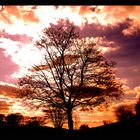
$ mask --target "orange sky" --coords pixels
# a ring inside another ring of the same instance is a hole
[[[61,18],[65,19],[67,18],[75,24],[79,30],[81,34],[85,37],[91,37],[99,39],[98,44],[103,50],[106,56],[114,60],[118,63],[117,72],[117,76],[119,80],[123,82],[125,90],[125,95],[122,100],[117,102],[113,102],[110,110],[98,112],[98,110],[94,110],[87,115],[87,112],[80,115],[81,120],[93,120],[93,125],[97,124],[101,124],[104,119],[114,120],[113,112],[115,107],[123,103],[126,104],[133,104],[139,96],[140,90],[139,77],[140,67],[139,63],[140,53],[139,41],[140,21],[140,10],[139,6],[93,6],[88,6],[3,6],[0,16],[0,54],[0,63],[1,67],[0,72],[0,80],[1,84],[0,89],[0,105],[1,103],[0,111],[5,113],[8,111],[17,112],[19,111],[25,114],[41,114],[38,112],[32,109],[32,112],[27,106],[25,109],[18,99],[16,99],[12,92],[6,84],[16,85],[18,78],[23,76],[27,72],[31,65],[40,63],[41,58],[41,54],[33,45],[33,41],[39,38],[38,37],[44,27],[48,27],[50,22],[54,23]]]

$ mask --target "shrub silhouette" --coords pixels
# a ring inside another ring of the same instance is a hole
[[[8,127],[16,127],[21,125],[21,122],[23,118],[24,118],[22,114],[18,113],[12,114],[14,113],[7,115],[6,118],[6,123]]]
[[[117,114],[115,114],[117,118],[118,121],[122,121],[130,119],[130,118],[134,117],[134,112],[133,114],[132,110],[131,110],[126,106],[122,105],[118,107],[115,112]]]
[[[88,129],[90,127],[88,125],[84,124],[80,126],[80,129]]]
[[[136,104],[135,108],[136,112],[136,115],[140,117],[140,99],[139,99]]]
[[[42,118],[38,117],[31,117],[27,123],[26,126],[31,127],[37,127],[43,125],[45,123],[45,119],[41,117]]]
[[[111,121],[109,120],[103,120],[103,124],[106,125],[111,123]]]
[[[5,121],[5,115],[4,114],[0,114],[0,126],[3,127],[4,127],[6,122]]]
[[[136,126],[139,127],[140,127],[140,100],[139,98],[135,106],[136,116],[135,115],[136,121]]]

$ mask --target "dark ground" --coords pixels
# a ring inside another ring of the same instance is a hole
[[[54,139],[61,140],[97,140],[102,139],[112,140],[116,139],[118,140],[122,139],[125,140],[129,139],[133,140],[137,139],[140,140],[140,125],[134,125],[132,121],[128,120],[130,121],[127,121],[116,123],[109,124],[102,126],[94,128],[90,128],[77,130],[70,131],[66,129],[59,129],[47,127],[18,127],[4,128],[0,128],[0,140],[6,139],[10,139],[12,140],[17,139],[19,140],[24,139],[24,140],[28,139],[33,140],[33,139],[44,140],[50,140]]]

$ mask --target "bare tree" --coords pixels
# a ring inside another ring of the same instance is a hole
[[[80,119],[79,114],[77,113],[75,113],[73,118],[74,122],[74,129],[79,129]]]
[[[115,76],[113,70],[115,63],[107,61],[102,54],[98,49],[94,42],[90,39],[85,38],[81,38],[76,31],[74,25],[68,21],[60,20],[57,25],[51,24],[50,23],[50,27],[44,29],[43,34],[40,38],[40,40],[36,41],[35,45],[43,54],[44,58],[40,65],[32,66],[34,67],[30,70],[30,74],[18,80],[21,90],[19,97],[23,98],[27,98],[33,100],[37,102],[38,101],[43,104],[48,104],[52,107],[61,109],[67,112],[68,122],[69,129],[73,130],[72,110],[76,107],[82,105],[91,105],[95,106],[100,104],[104,101],[106,97],[119,97],[121,90],[120,91],[121,85],[115,81]]]
[[[66,110],[65,112],[63,109],[55,107],[50,107],[46,108],[45,110],[43,110],[46,114],[46,118],[50,119],[52,122],[55,128],[62,128],[64,123],[66,122],[67,118]]]

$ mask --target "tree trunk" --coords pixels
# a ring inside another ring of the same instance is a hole
[[[69,130],[73,130],[73,126],[72,113],[72,109],[70,107],[67,111],[68,119],[68,124]]]

